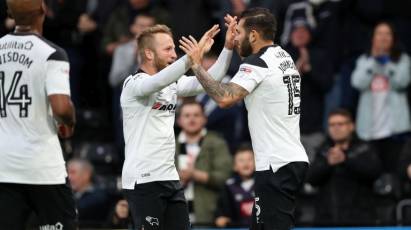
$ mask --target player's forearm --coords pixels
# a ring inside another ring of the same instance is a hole
[[[210,68],[207,72],[209,73],[212,78],[218,81],[221,81],[224,77],[229,67],[232,56],[232,50],[231,50],[224,48],[220,54],[216,62]],[[178,94],[182,96],[192,96],[197,95],[204,92],[204,88],[202,86],[196,78],[186,78],[188,79],[180,80],[179,83],[179,90]]]
[[[70,99],[66,100],[59,100],[61,101],[57,104],[59,105],[52,105],[53,114],[56,120],[59,124],[63,124],[69,126],[74,126],[76,122],[75,111],[74,105],[72,103]]]
[[[189,67],[189,63],[187,55],[182,57],[175,62],[149,78],[146,78],[143,83],[144,87],[141,91],[141,92],[144,96],[149,95],[160,90],[174,82],[175,82],[187,71]]]
[[[228,69],[229,68],[232,56],[233,51],[226,48],[224,48],[220,54],[216,62],[212,65],[208,71],[208,72],[215,80],[220,81],[221,81],[226,74]]]
[[[225,93],[224,89],[221,87],[221,83],[220,83],[212,78],[208,72],[201,66],[197,64],[192,65],[192,69],[198,80],[203,87],[204,89],[211,98],[217,102],[218,102],[224,97]]]
[[[227,107],[231,105],[232,105],[234,97],[235,92],[233,90],[228,84],[222,83],[219,82],[213,79],[208,72],[204,70],[204,68],[197,64],[192,65],[192,69],[201,85],[202,85],[204,89],[211,98],[218,103],[220,107]]]

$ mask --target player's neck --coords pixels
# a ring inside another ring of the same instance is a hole
[[[15,29],[15,33],[33,33],[38,35],[42,35],[42,29],[41,27],[37,27],[33,25],[16,25]]]
[[[150,63],[145,62],[140,65],[140,69],[144,71],[146,73],[150,75],[153,75],[157,73],[158,71],[156,67]]]
[[[270,40],[258,40],[260,41],[256,41],[252,46],[252,53],[254,54],[258,53],[261,49],[267,46],[275,45],[274,44],[274,42]]]

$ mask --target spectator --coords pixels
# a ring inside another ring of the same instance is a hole
[[[137,48],[137,43],[135,39],[133,39],[128,42],[120,45],[114,50],[114,54],[110,72],[109,77],[109,82],[112,88],[121,87],[124,79],[132,73],[138,69]],[[133,21],[133,24],[130,25],[130,32],[134,38],[138,37],[142,31],[151,26],[155,25],[155,19],[152,15],[142,13],[136,16]]]
[[[365,142],[358,139],[355,134],[355,126],[352,120],[350,113],[345,110],[339,109],[334,111],[330,112],[328,119],[328,130],[330,139],[326,141],[317,155],[309,170],[307,177],[307,181],[313,185],[319,186],[319,191],[316,212],[316,216],[317,224],[345,225],[374,224],[376,216],[373,197],[372,186],[374,181],[379,175],[381,171],[379,158],[370,145]]]
[[[242,145],[237,150],[234,156],[234,168],[235,175],[228,179],[220,196],[217,207],[215,225],[218,227],[223,228],[228,226],[247,227],[251,225],[252,210],[254,203],[254,179],[253,175],[255,169],[254,156],[251,145]]]
[[[108,222],[106,225],[107,228],[118,229],[129,229],[132,225],[132,223],[129,210],[128,203],[125,199],[120,199],[116,204],[113,211],[112,212],[109,216]]]
[[[399,154],[401,150],[402,143],[400,139],[403,134],[411,130],[409,106],[408,103],[406,89],[409,84],[411,77],[411,65],[409,56],[401,52],[395,32],[392,26],[385,22],[381,22],[375,27],[370,52],[359,57],[351,81],[353,87],[360,91],[360,97],[357,114],[357,132],[360,138],[367,140],[371,140],[373,144],[379,152],[385,171],[390,172],[396,171]]]
[[[215,3],[220,0],[189,0],[191,1],[183,0],[161,0],[168,13],[169,19],[167,23],[173,30],[174,37],[175,39],[175,43],[178,44],[178,39],[184,36],[191,35],[196,38],[200,38],[205,30],[209,28],[214,24],[216,24],[215,20],[219,16],[214,13],[218,5]],[[219,40],[216,39],[214,45],[217,49],[221,49],[224,39]],[[223,35],[223,39],[225,33],[220,33]],[[224,26],[220,27],[224,29]]]
[[[73,159],[68,162],[68,175],[69,179],[74,195],[78,211],[79,220],[82,226],[89,224],[92,226],[100,221],[104,220],[107,216],[108,204],[108,199],[107,195],[103,190],[96,188],[92,181],[93,173],[93,168],[91,164],[86,160],[82,159]]]
[[[158,15],[163,16],[165,13],[158,6],[154,1],[146,0],[127,0],[125,4],[121,5],[114,10],[111,14],[104,29],[103,34],[102,44],[104,52],[107,56],[112,56],[117,46],[124,43],[129,41],[132,37],[130,36],[129,27],[137,15],[143,13],[149,13],[153,15]]]
[[[78,82],[81,96],[81,109],[87,109],[94,108],[107,105],[108,94],[109,90],[107,90],[107,82],[103,80],[106,74],[104,71],[108,71],[103,59],[101,49],[102,31],[111,13],[119,0],[83,0],[86,6],[82,13],[78,18],[77,27],[81,41],[79,49],[80,53],[80,56],[83,60],[81,67],[81,78]]]
[[[44,31],[44,36],[48,39],[60,46],[67,52],[70,63],[70,79],[71,97],[77,108],[80,103],[80,90],[81,70],[85,60],[81,54],[80,46],[82,41],[82,37],[80,32],[77,27],[80,16],[86,9],[86,3],[82,0],[72,0],[68,1],[48,0],[44,2],[47,4],[47,8]]]
[[[178,124],[182,130],[178,137],[176,153],[177,157],[176,163],[181,181],[185,187],[185,196],[188,202],[191,222],[193,223],[212,224],[216,206],[219,193],[226,180],[230,175],[231,163],[231,157],[227,145],[223,139],[213,132],[208,132],[204,127],[206,123],[206,118],[202,107],[199,103],[193,102],[188,102],[181,105],[180,112],[178,118]]]
[[[301,76],[301,95],[302,99],[301,104],[301,118],[300,122],[301,134],[301,140],[311,161],[313,160],[315,153],[325,138],[323,132],[323,126],[325,102],[325,95],[332,85],[333,80],[332,76],[333,70],[332,65],[327,58],[326,52],[312,44],[312,33],[310,24],[303,18],[296,18],[292,23],[290,42],[285,48],[292,57]],[[311,112],[316,110],[316,114]]]

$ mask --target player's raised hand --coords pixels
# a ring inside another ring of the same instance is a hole
[[[200,48],[201,48],[203,53],[207,53],[211,48],[214,43],[214,38],[218,33],[220,30],[218,25],[214,25],[213,27],[206,32],[204,34],[198,43]]]
[[[197,41],[196,41],[190,34],[189,39],[183,36],[179,41],[180,45],[179,46],[188,56],[192,65],[196,64],[200,65],[204,54],[203,50],[200,47]]]
[[[236,16],[232,17],[231,15],[227,14],[224,18],[227,29],[225,40],[225,44],[224,46],[228,49],[233,49],[235,45],[236,28],[237,24],[237,18]]]

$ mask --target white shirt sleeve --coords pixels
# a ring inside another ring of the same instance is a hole
[[[53,60],[48,60],[47,62],[46,79],[46,89],[47,95],[60,94],[66,95],[70,95],[69,71],[69,64],[67,61]]]
[[[189,66],[188,63],[188,56],[184,56],[179,59],[159,72],[153,75],[144,74],[138,74],[125,80],[123,87],[123,89],[128,88],[133,96],[141,97],[149,95],[159,91],[165,87],[176,81],[183,76],[183,75],[187,70]],[[144,75],[146,77],[140,77]]]
[[[238,85],[239,85],[245,89],[250,93],[264,80],[267,75],[267,68],[260,67],[253,65],[244,63],[246,64],[240,64],[239,70],[230,82],[234,83]]]
[[[211,77],[217,81],[221,81],[226,75],[226,73],[230,65],[231,60],[233,51],[228,49],[224,48],[220,54],[217,60],[210,68],[207,72],[211,75]],[[192,96],[197,95],[204,92],[204,90],[200,83],[195,76],[186,76],[179,79],[177,83],[177,94],[180,96]]]

